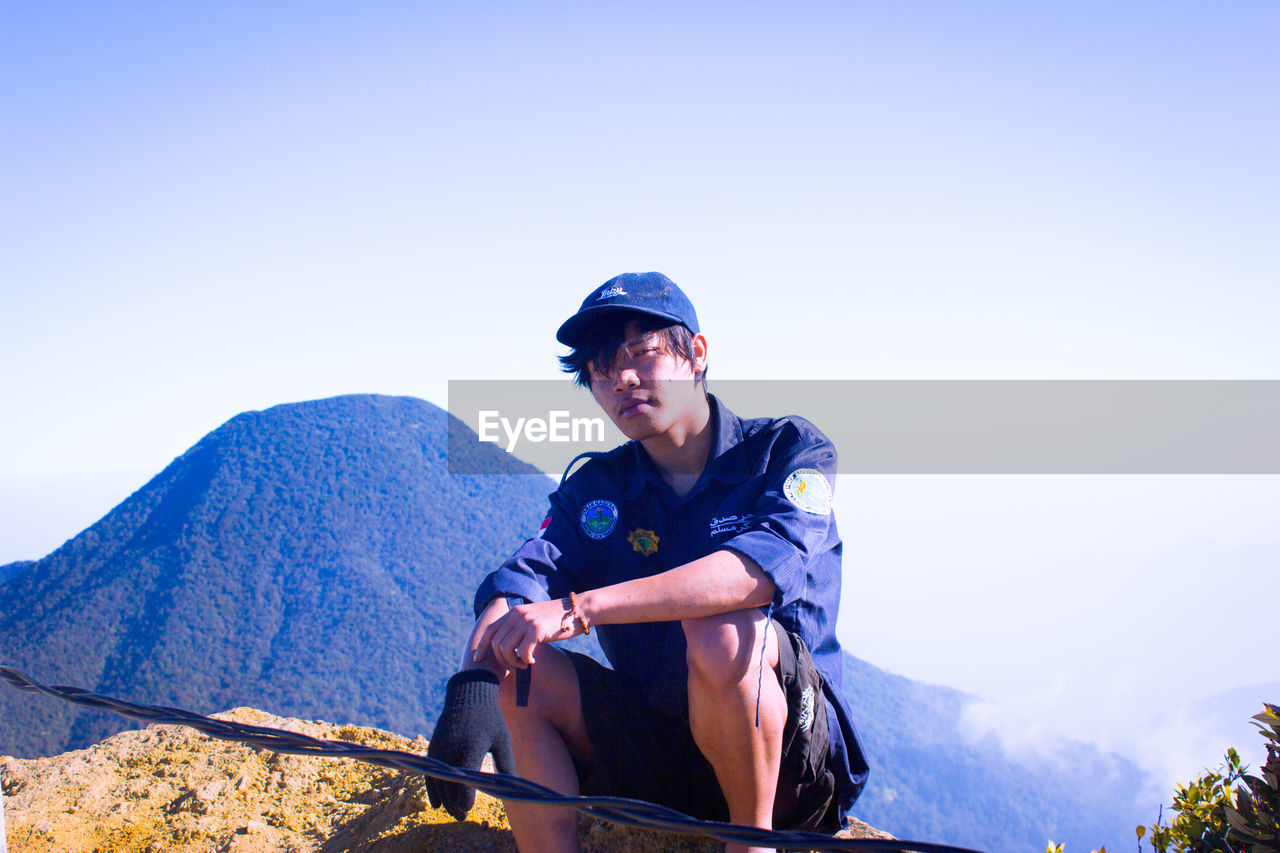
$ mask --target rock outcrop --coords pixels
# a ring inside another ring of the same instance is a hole
[[[459,851],[515,851],[515,845],[500,802],[481,793],[467,821],[460,823],[427,803],[423,778],[352,760],[290,756],[216,740],[185,727],[158,725],[139,731],[122,732],[88,748],[40,759],[0,758],[9,853],[112,851],[116,853],[298,853]],[[427,742],[374,729],[280,718],[242,707],[218,717],[384,748],[426,754]],[[722,848],[710,840],[632,830],[598,820],[583,820],[581,830],[584,849],[596,851],[714,851]],[[890,838],[863,824],[854,828],[848,837]]]

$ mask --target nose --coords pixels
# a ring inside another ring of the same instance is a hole
[[[630,388],[636,387],[640,384],[638,374],[636,370],[632,368],[622,368],[618,370],[614,379],[614,388],[616,392],[622,392]]]

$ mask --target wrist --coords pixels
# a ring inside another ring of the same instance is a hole
[[[571,591],[567,600],[568,608],[566,613],[566,617],[570,624],[570,629],[572,630],[580,627],[583,634],[590,634],[590,629],[587,617],[580,607],[580,600],[577,594]]]
[[[599,623],[597,606],[599,601],[595,590],[576,594],[574,598],[575,614],[581,617],[583,626],[594,626]]]

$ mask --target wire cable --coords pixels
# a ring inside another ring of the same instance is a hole
[[[371,748],[348,741],[319,739],[294,732],[207,717],[183,709],[135,703],[69,686],[48,686],[13,668],[0,665],[0,678],[24,693],[41,693],[76,705],[105,710],[150,723],[188,726],[212,737],[287,754],[355,759],[385,767],[465,784],[502,800],[569,806],[582,813],[632,827],[710,837],[722,841],[795,850],[822,851],[916,851],[920,853],[979,853],[970,849],[926,842],[872,839],[839,839],[814,832],[767,830],[721,822],[701,820],[660,805],[618,797],[564,795],[517,776],[456,767],[430,757],[401,751]]]

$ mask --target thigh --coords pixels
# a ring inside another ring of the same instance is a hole
[[[582,692],[576,670],[568,658],[569,653],[548,644],[537,648],[536,663],[529,669],[529,685],[526,706],[518,705],[516,699],[517,672],[512,672],[502,681],[500,692],[503,714],[514,741],[518,740],[524,727],[541,725],[544,721],[552,726],[564,741],[578,768],[590,768],[597,759],[596,751],[589,736],[582,710]]]

